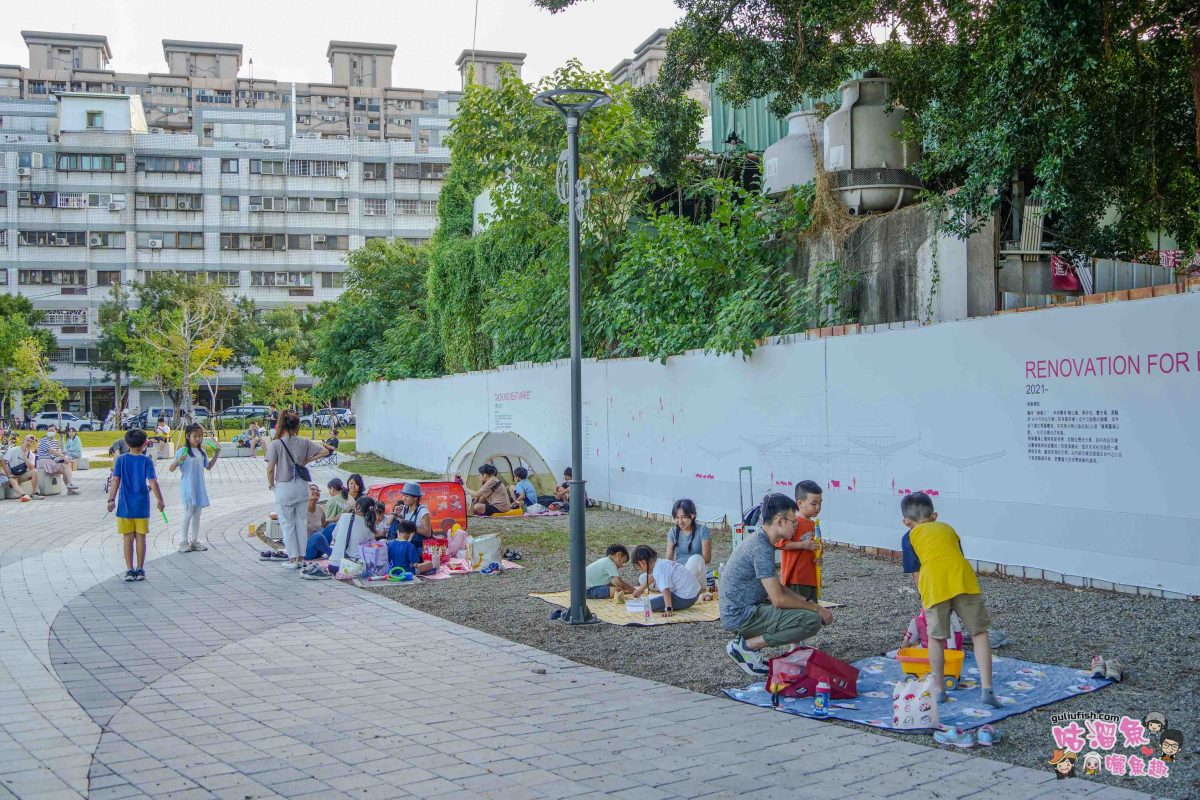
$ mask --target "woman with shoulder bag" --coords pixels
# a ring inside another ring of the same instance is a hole
[[[289,569],[302,568],[306,544],[308,487],[310,476],[306,464],[329,453],[325,445],[299,436],[300,421],[297,413],[289,410],[282,413],[275,437],[267,447],[267,486],[274,491],[277,513],[282,531],[285,549],[289,557],[284,566]]]

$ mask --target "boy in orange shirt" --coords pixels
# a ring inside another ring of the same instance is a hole
[[[816,538],[816,527],[813,521],[819,517],[823,500],[821,486],[810,480],[803,480],[796,485],[795,496],[798,507],[796,530],[791,540],[780,542],[776,547],[782,551],[780,580],[787,588],[811,602],[818,602],[817,560],[822,546]]]

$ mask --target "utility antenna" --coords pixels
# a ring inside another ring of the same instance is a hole
[[[471,55],[471,60],[473,76],[472,80],[475,80],[474,73],[477,69],[476,58],[476,51],[477,29],[479,4],[479,0],[475,0]]]

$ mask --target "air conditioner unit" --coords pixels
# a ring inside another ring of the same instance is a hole
[[[149,239],[148,242],[148,247],[151,249],[163,249],[163,240],[159,239]]]
[[[150,133],[155,134],[165,134],[165,129],[160,127],[150,127]]]
[[[336,108],[338,104],[338,100],[335,98],[327,98],[327,103],[328,107],[332,108]]]
[[[110,201],[107,207],[109,211],[117,211],[125,209],[125,203],[118,201]]]
[[[27,177],[31,176],[32,172],[31,168],[27,167],[18,167],[17,171],[17,175],[21,177]]]
[[[275,140],[271,138],[264,138],[261,143],[263,147],[271,148],[276,146]]]
[[[312,243],[327,243],[327,235],[317,234],[312,235]]]
[[[60,237],[53,240],[53,246],[67,246],[68,242],[66,238]]]
[[[102,240],[100,236],[94,236],[89,237],[89,247],[98,247],[102,246]]]
[[[44,155],[40,152],[33,152],[31,155],[31,168],[43,168],[44,164]]]

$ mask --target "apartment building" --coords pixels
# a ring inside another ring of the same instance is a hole
[[[635,48],[633,57],[624,59],[609,71],[610,77],[615,84],[640,88],[656,82],[666,58],[669,29],[659,28]],[[708,81],[697,81],[688,89],[687,96],[700,104],[704,114],[699,143],[700,150],[713,150],[712,87]]]
[[[295,84],[238,76],[243,70],[241,45],[164,39],[167,73],[123,74],[106,69],[112,56],[106,36],[26,32],[29,67],[0,66],[0,291],[29,296],[56,334],[60,346],[52,356],[57,377],[72,390],[68,409],[103,414],[112,406],[114,390],[96,363],[97,311],[115,283],[134,283],[157,271],[203,273],[264,308],[335,299],[341,293],[346,254],[372,238],[398,237],[420,244],[433,234],[441,183],[450,162],[444,141],[462,93],[392,87],[394,45],[334,41],[329,43],[330,84]],[[161,398],[150,387],[134,387],[129,405],[157,404]],[[226,405],[239,399],[240,375],[222,376]],[[487,53],[489,60],[505,56],[519,69],[525,55]],[[458,61],[464,76],[473,62],[466,52]]]

